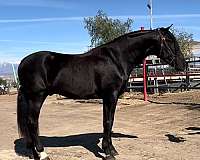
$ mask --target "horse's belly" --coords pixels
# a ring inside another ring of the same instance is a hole
[[[84,81],[84,84],[83,81],[77,80],[70,81],[65,80],[65,81],[57,83],[53,86],[53,89],[55,92],[70,98],[79,98],[84,99],[93,98],[97,98],[96,90],[97,90],[95,83],[90,80],[91,81]]]
[[[73,61],[74,62],[70,65],[65,66],[57,75],[54,80],[53,85],[54,90],[60,94],[63,94],[68,97],[73,98],[75,97],[80,98],[86,98],[95,96],[96,97],[97,86],[95,80],[95,75],[93,66],[86,63],[81,64],[83,65],[77,64]]]

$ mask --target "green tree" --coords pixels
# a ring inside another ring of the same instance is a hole
[[[97,13],[97,15],[93,17],[84,18],[85,27],[88,31],[89,34],[91,38],[91,47],[96,47],[103,44],[108,42],[119,36],[131,31],[131,26],[133,22],[134,21],[128,18],[126,22],[123,22],[118,19],[113,19],[108,17],[106,13],[105,13],[101,10],[100,9]]]
[[[6,86],[7,85],[7,81],[2,79],[1,77],[0,80],[0,85]]]
[[[185,31],[181,31],[176,29],[172,29],[172,32],[175,36],[179,44],[181,50],[184,55],[185,58],[189,58],[192,57],[193,40],[193,34],[191,34]]]

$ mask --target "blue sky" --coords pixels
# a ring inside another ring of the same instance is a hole
[[[87,31],[84,27],[83,18],[96,15],[97,11],[101,9],[113,18],[119,18],[125,21],[128,17],[134,20],[132,28],[137,31],[142,26],[149,29],[149,21],[147,16],[148,12],[147,7],[147,0],[122,0],[124,1],[116,0],[63,0],[0,0],[0,61],[15,62],[20,62],[21,59],[30,53],[41,50],[48,50],[66,53],[80,53],[87,50],[90,43],[90,40]],[[175,28],[186,31],[194,35],[194,39],[200,41],[200,0],[153,0],[153,28],[170,26],[173,22]]]

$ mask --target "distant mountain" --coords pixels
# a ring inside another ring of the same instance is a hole
[[[10,63],[4,62],[0,62],[0,76],[6,76],[13,75],[12,64]],[[14,67],[17,73],[18,64],[14,64]]]

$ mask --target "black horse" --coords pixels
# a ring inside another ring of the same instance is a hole
[[[63,95],[70,98],[77,98],[85,99],[97,97],[103,99],[103,135],[102,148],[106,155],[107,159],[115,159],[114,156],[118,154],[112,143],[111,135],[115,111],[118,98],[125,90],[130,74],[134,66],[143,62],[144,58],[150,55],[156,55],[170,65],[181,71],[185,70],[185,61],[178,44],[174,36],[169,30],[170,27],[166,28],[160,28],[153,30],[135,31],[119,37],[110,42],[89,51],[84,54],[74,55],[69,55],[46,51],[41,51],[30,55],[23,59],[18,69],[18,73],[20,84],[21,85],[18,93],[17,118],[19,131],[26,141],[27,147],[32,150],[35,159],[49,159],[47,155],[45,154],[43,145],[42,145],[38,136],[38,120],[41,108],[44,101],[48,95],[57,94]]]

